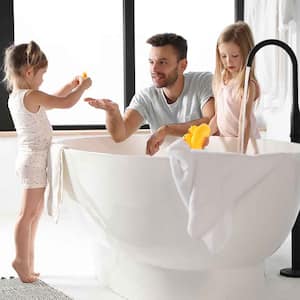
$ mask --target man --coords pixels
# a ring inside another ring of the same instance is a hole
[[[187,64],[187,43],[185,39],[175,34],[169,33],[154,35],[146,41],[152,46],[150,51],[149,62],[152,79],[154,85],[139,92],[133,97],[129,106],[122,117],[117,103],[107,99],[100,99],[86,98],[85,100],[93,107],[102,109],[106,111],[106,126],[114,141],[119,142],[123,141],[136,132],[143,123],[149,123],[152,134],[147,142],[146,153],[152,155],[156,153],[167,135],[178,136],[183,136],[191,125],[198,125],[202,123],[208,123],[214,114],[214,102],[212,96],[211,84],[212,76],[210,73],[200,73],[196,72],[184,74]]]

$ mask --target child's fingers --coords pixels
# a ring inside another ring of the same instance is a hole
[[[91,79],[86,75],[88,74],[84,72],[82,75],[78,75],[73,79],[73,83],[77,85],[75,86],[82,84],[83,81],[88,80],[86,81],[91,81]]]
[[[82,79],[84,80],[82,81],[86,88],[88,88],[92,85],[92,81],[91,78],[87,77],[86,79]]]
[[[82,80],[81,76],[74,76],[76,77],[72,80],[72,84],[74,88],[81,84]]]

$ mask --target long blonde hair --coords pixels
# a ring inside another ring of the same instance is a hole
[[[33,67],[35,73],[42,68],[47,67],[48,63],[47,59],[44,53],[40,48],[36,42],[32,41],[27,44],[12,45],[8,47],[5,51],[4,62],[4,68],[5,76],[3,81],[5,82],[8,90],[11,91],[13,88],[14,81],[15,82],[19,83],[23,81],[24,72],[26,67]]]
[[[239,73],[236,79],[237,87],[237,93],[242,96],[243,92],[245,75],[246,62],[248,54],[254,46],[254,41],[252,33],[250,28],[248,24],[241,21],[239,21],[226,27],[220,35],[217,41],[216,50],[216,62],[215,71],[213,79],[213,90],[215,95],[216,95],[223,81],[227,76],[227,71],[222,64],[219,49],[219,45],[223,43],[232,42],[236,44],[240,49],[241,54],[242,58],[242,65]],[[254,72],[255,68],[254,60],[250,72],[250,79],[256,80]]]

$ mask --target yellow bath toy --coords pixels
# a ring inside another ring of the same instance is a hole
[[[193,125],[191,126],[190,127],[188,130],[189,133],[193,134],[197,128],[199,126]]]
[[[82,73],[82,78],[85,79],[87,78],[87,73],[85,72]]]
[[[210,127],[206,124],[204,123],[198,126],[196,126],[194,125],[189,128],[188,133],[186,133],[183,137],[183,138],[188,145],[193,149],[203,149],[207,140],[207,139],[210,135]]]
[[[186,133],[183,137],[183,138],[187,144],[191,146],[191,142],[192,134],[190,133]]]

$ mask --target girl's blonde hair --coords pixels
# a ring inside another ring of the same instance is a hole
[[[223,43],[232,42],[239,46],[242,58],[242,64],[240,72],[236,78],[237,88],[237,92],[242,95],[244,86],[245,74],[246,63],[247,57],[249,53],[254,46],[254,41],[252,33],[250,28],[248,24],[241,21],[239,21],[226,27],[220,35],[217,41],[216,50],[216,63],[214,76],[213,81],[213,90],[215,94],[216,94],[221,84],[228,74],[221,61],[219,49],[219,45]],[[255,68],[254,60],[250,72],[250,79],[256,80],[254,72]]]
[[[24,72],[27,67],[33,67],[35,73],[42,68],[47,67],[48,63],[46,56],[40,48],[36,42],[32,41],[27,44],[12,45],[5,50],[4,63],[4,69],[5,75],[4,80],[6,84],[8,90],[11,91],[13,87],[13,83],[15,82],[19,83],[23,81]]]

